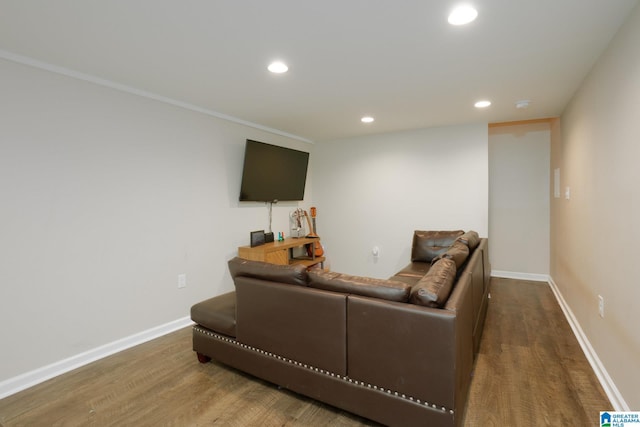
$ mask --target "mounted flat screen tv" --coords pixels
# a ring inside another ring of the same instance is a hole
[[[303,201],[309,157],[309,153],[247,139],[246,142],[241,187],[239,201],[261,201],[265,202],[284,201]]]

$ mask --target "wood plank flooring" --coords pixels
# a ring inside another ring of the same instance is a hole
[[[191,349],[191,329],[187,328],[101,360],[6,398],[0,401],[0,427],[31,426],[361,426],[377,426],[373,422],[287,391],[216,363],[200,364]],[[494,278],[491,285],[491,298],[465,419],[465,426],[535,426],[558,425],[585,426],[597,424],[598,412],[611,406],[583,354],[547,284]]]
[[[476,362],[465,419],[465,426],[588,426],[599,425],[599,411],[612,409],[611,405],[580,347],[549,286],[545,283],[491,278],[491,298],[480,349]]]

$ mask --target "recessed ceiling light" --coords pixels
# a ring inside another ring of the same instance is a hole
[[[373,117],[369,116],[366,116],[361,118],[361,122],[366,123],[370,123],[374,122],[375,119]]]
[[[279,74],[284,73],[288,71],[288,66],[282,62],[280,61],[274,61],[276,62],[272,62],[268,67],[268,70],[273,73]]]
[[[491,102],[487,100],[480,100],[482,101],[478,101],[473,105],[477,108],[486,108],[490,106],[491,104]]]
[[[464,25],[469,23],[475,20],[478,15],[478,13],[476,9],[469,5],[460,5],[455,8],[448,16],[448,22],[452,25]]]

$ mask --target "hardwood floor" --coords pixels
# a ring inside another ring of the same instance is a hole
[[[0,427],[29,426],[293,426],[377,426],[372,422],[287,391],[216,363],[199,364],[191,348],[191,329],[187,328],[98,361],[14,395],[0,401]],[[547,284],[493,278],[491,286],[491,298],[483,337],[472,383],[465,421],[465,426],[597,425],[598,411],[612,408],[591,369]]]
[[[476,362],[465,421],[465,426],[548,426],[552,425],[581,426],[599,425],[599,411],[612,409],[611,405],[580,347],[549,286],[545,283],[492,278],[490,291],[491,297],[479,353]]]

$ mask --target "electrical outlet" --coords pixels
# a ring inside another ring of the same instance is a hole
[[[604,318],[604,300],[602,296],[600,295],[598,295],[598,300],[599,314],[601,318]]]
[[[185,288],[186,286],[186,274],[179,274],[178,277],[178,288]]]

